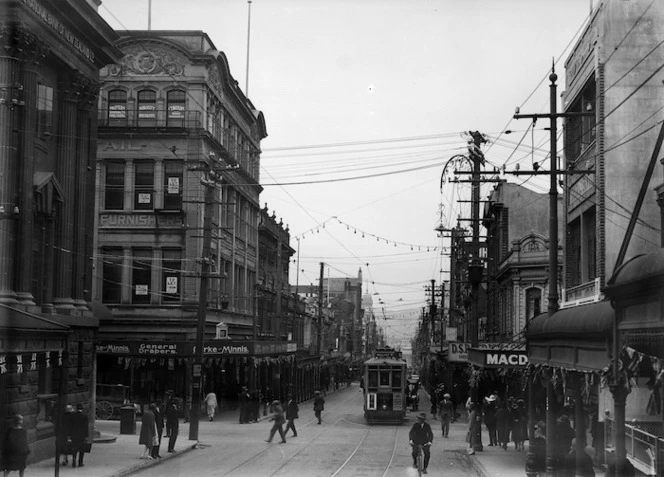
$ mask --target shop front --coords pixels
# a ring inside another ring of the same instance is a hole
[[[153,340],[107,341],[98,343],[96,347],[98,363],[98,384],[122,384],[130,387],[131,399],[142,407],[157,400],[165,401],[166,390],[172,390],[177,395],[186,399],[186,410],[191,408],[192,365],[196,349],[192,341],[168,342],[157,342]],[[203,378],[202,391],[204,395],[212,391],[218,395],[221,409],[236,409],[241,388],[245,386],[252,392],[261,391],[262,396],[272,396],[276,399],[286,395],[295,369],[295,344],[287,342],[264,342],[221,340],[207,340],[204,345],[202,370]]]
[[[611,393],[607,398],[607,406],[615,411],[607,422],[607,449],[615,449],[616,459],[628,458],[635,468],[646,475],[662,475],[664,471],[664,399],[662,390],[664,386],[664,248],[650,254],[638,256],[622,265],[608,282],[605,291],[615,310],[616,316],[614,332],[616,336],[611,365],[607,374],[607,380],[611,386]]]
[[[615,313],[609,301],[562,309],[550,316],[546,314],[538,315],[530,322],[526,333],[528,366],[527,373],[529,388],[529,436],[532,436],[534,423],[545,420],[547,432],[546,465],[548,472],[554,472],[560,457],[554,453],[554,440],[557,419],[563,415],[567,416],[572,423],[576,433],[577,455],[582,455],[586,446],[591,445],[596,448],[596,458],[603,453],[603,427],[604,413],[599,413],[599,399],[601,384],[610,359],[612,329]],[[530,447],[526,462],[527,475],[535,475],[532,470],[534,456]]]

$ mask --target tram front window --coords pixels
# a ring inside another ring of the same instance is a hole
[[[389,386],[390,384],[390,372],[388,371],[381,371],[380,374],[380,385],[383,386]]]
[[[392,387],[395,388],[401,388],[402,384],[402,374],[401,370],[397,370],[392,372]]]

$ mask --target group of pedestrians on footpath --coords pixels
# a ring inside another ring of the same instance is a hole
[[[150,404],[143,413],[141,421],[141,431],[139,437],[139,445],[144,445],[144,449],[141,459],[146,459],[150,460],[163,458],[160,454],[160,446],[162,439],[164,428],[166,428],[166,437],[169,438],[168,447],[168,452],[172,453],[176,452],[174,448],[179,432],[179,424],[180,402],[175,396],[172,391],[167,391],[167,401],[165,410],[160,400]]]
[[[78,403],[75,410],[73,405],[66,405],[64,414],[62,415],[59,430],[58,440],[59,452],[63,457],[60,466],[67,466],[69,462],[68,456],[71,456],[71,466],[74,468],[84,466],[84,454],[91,451],[91,443],[87,442],[89,435],[89,418],[82,403]]]

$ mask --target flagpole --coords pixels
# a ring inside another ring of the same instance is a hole
[[[248,4],[248,15],[247,38],[247,52],[246,67],[245,90],[245,94],[248,98],[249,92],[249,70],[250,48],[250,39],[251,17],[251,6],[252,0],[247,0]]]

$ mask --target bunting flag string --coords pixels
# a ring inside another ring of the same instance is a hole
[[[37,353],[32,353],[29,370],[34,371],[37,369]]]
[[[369,238],[374,239],[379,243],[383,242],[388,245],[407,247],[412,251],[416,250],[429,252],[432,251],[438,251],[439,247],[435,245],[426,245],[409,243],[393,240],[374,234],[365,231],[359,228],[346,223],[342,221],[335,216],[333,216],[320,224],[298,235],[291,237],[296,240],[305,239],[308,234],[320,233],[320,228],[325,229],[327,223],[334,221],[340,225],[346,227],[346,230],[350,232],[352,230],[354,235],[358,235],[362,238]],[[447,247],[443,247],[442,250],[447,251]]]
[[[17,373],[23,373],[23,368],[22,355],[18,354],[20,355],[17,355]]]
[[[50,358],[50,353],[46,353],[45,360],[46,369],[51,367]]]
[[[6,355],[0,355],[0,374],[4,374],[7,373],[7,366]]]

